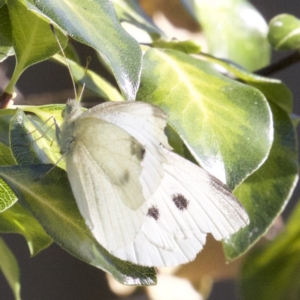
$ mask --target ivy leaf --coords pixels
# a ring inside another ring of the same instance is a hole
[[[33,1],[35,6],[39,9],[41,13],[45,14],[62,28],[67,31],[70,36],[80,42],[90,46],[97,50],[105,63],[107,64],[113,73],[126,99],[130,100],[134,100],[140,81],[140,77],[142,53],[138,44],[122,27],[119,22],[112,3],[108,0],[81,1],[81,0],[68,1],[54,0],[40,0]]]
[[[9,15],[13,41],[13,45],[17,60],[17,63],[13,75],[9,84],[5,90],[8,94],[13,94],[15,84],[24,70],[31,65],[47,59],[60,50],[56,40],[49,26],[49,21],[45,19],[45,17],[38,15],[31,10],[28,10],[25,0],[9,0],[7,4]],[[58,29],[57,31],[57,35],[63,47],[66,45],[67,39]]]
[[[13,46],[11,29],[9,16],[7,7],[8,6],[4,5],[0,8],[0,62],[4,61],[9,55],[13,55],[14,54],[12,46]]]
[[[274,121],[274,142],[268,158],[262,166],[242,183],[234,192],[235,195],[243,204],[248,213],[250,220],[250,224],[235,234],[224,244],[224,248],[227,259],[231,260],[243,253],[251,246],[268,230],[275,219],[282,211],[287,203],[295,187],[298,177],[298,163],[297,144],[294,126],[288,114],[276,105],[271,104]]]
[[[21,300],[20,289],[21,291],[20,280],[20,273],[18,263],[14,255],[8,247],[2,238],[0,236],[0,270],[2,271],[12,290],[15,298],[15,300]]]
[[[60,246],[74,256],[84,261],[113,275],[119,282],[129,285],[152,285],[156,283],[155,272],[153,268],[138,266],[118,259],[109,254],[102,246],[97,243],[79,212],[69,184],[67,176],[65,172],[58,168],[49,171],[53,165],[43,165],[31,165],[4,167],[0,167],[0,176],[12,189],[17,196],[21,204],[29,210],[39,221],[46,231],[53,239]]]
[[[300,207],[299,202],[290,218],[285,229],[276,239],[271,242],[264,248],[258,249],[250,254],[247,258],[242,269],[241,284],[241,289],[244,300],[257,299],[270,299],[274,300],[291,299],[300,299],[299,275],[300,269],[300,238],[299,234],[300,230]]]
[[[50,163],[56,163],[60,157],[59,148],[56,139],[56,132],[53,118],[47,120],[50,122],[44,123],[39,120],[40,119],[28,118],[23,111],[19,109],[15,115],[11,122],[10,135],[10,146],[13,154],[18,164],[27,164]]]
[[[174,40],[167,41],[167,40],[160,39],[155,41],[152,44],[153,47],[158,48],[172,49],[175,50],[185,53],[190,54],[196,54],[200,52],[201,51],[201,47],[198,44],[191,40],[182,41]]]
[[[300,48],[300,19],[299,19],[292,15],[286,14],[282,14],[275,17],[270,21],[269,28],[268,38],[271,45],[277,50],[291,50]]]
[[[128,33],[132,35],[134,38],[140,42],[146,43],[150,43],[160,37],[164,36],[164,34],[153,22],[149,17],[141,8],[139,4],[135,1],[113,0],[113,3],[119,19],[122,23],[122,25]]]
[[[263,67],[269,63],[270,59],[270,50],[267,38],[267,25],[259,12],[246,0],[229,0],[225,1],[215,0],[181,0],[182,4],[186,7],[189,12],[193,11],[193,14],[201,25],[209,47],[209,53],[217,57],[229,59],[249,70],[255,70]]]
[[[238,79],[258,89],[265,95],[267,99],[280,107],[285,111],[291,114],[293,107],[293,101],[292,94],[288,87],[283,83],[280,80],[261,76],[247,71],[229,61],[222,60],[208,55],[199,54],[199,58],[206,60],[210,62],[221,66],[224,68]]]
[[[11,120],[14,116],[15,110],[7,109],[2,109],[0,112],[0,166],[16,165],[16,162],[9,146],[9,128]],[[4,211],[11,207],[17,201],[17,197],[6,183],[6,182],[0,179],[0,215]]]
[[[183,53],[171,50],[155,50],[148,50],[144,56],[143,69],[141,81],[141,87],[137,96],[139,100],[152,103],[162,108],[168,115],[168,123],[175,129],[199,164],[208,171],[224,182],[232,189],[258,168],[267,157],[273,141],[273,126],[271,112],[265,98],[258,90],[225,77],[215,71],[211,65],[203,61],[198,60]]]
[[[0,180],[0,216],[1,218],[1,213],[9,208],[15,203],[16,203],[17,199],[16,195],[12,192],[8,185],[1,179]],[[10,148],[5,145],[1,143],[0,144],[0,165],[13,165],[16,163],[11,152]]]
[[[103,78],[96,73],[91,70],[86,70],[75,61],[68,58],[68,66],[70,67],[73,76],[76,82],[80,83],[82,85],[84,84],[86,88],[93,92],[96,95],[102,98],[107,99],[113,101],[119,101],[124,100],[123,96],[119,92],[113,85]],[[53,58],[58,62],[63,65],[67,65],[66,61],[63,57],[59,55],[55,55]]]
[[[18,203],[17,203],[4,212],[0,213],[0,233],[15,233],[23,235],[27,242],[30,253],[33,256],[37,254],[41,251],[46,248],[52,243],[52,239],[48,236],[38,221],[24,208]]]

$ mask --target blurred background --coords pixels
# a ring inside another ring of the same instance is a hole
[[[108,287],[106,276],[103,272],[76,259],[54,244],[33,258],[29,258],[29,252],[24,238],[17,235],[4,235],[5,240],[18,260],[21,272],[22,300],[84,300],[113,300],[119,298]],[[74,97],[69,73],[65,68],[48,61],[30,67],[18,82],[19,95],[16,105],[24,101],[40,104],[53,101],[64,103],[66,99]],[[251,2],[263,15],[267,22],[273,17],[282,13],[288,13],[300,18],[300,9],[299,0],[284,1],[280,0],[252,0]],[[287,84],[294,94],[294,112],[300,116],[300,105],[299,101],[300,95],[300,65],[299,63],[273,75],[274,78],[278,78]],[[236,288],[232,280],[226,279],[215,283],[208,300],[229,300],[239,299],[236,292]],[[219,272],[218,266],[221,250],[210,241],[205,249],[201,259],[191,268],[187,268],[186,272],[192,277],[195,272],[195,268],[204,269],[208,267],[206,261],[215,261],[216,265],[215,272]],[[167,15],[179,13],[171,10],[178,9],[177,1],[166,1],[158,0],[149,2],[141,1],[151,12],[155,11],[155,4],[167,10]],[[5,75],[9,78],[12,72],[15,60],[11,58],[0,65],[0,87],[5,86]],[[0,271],[0,300],[13,300],[13,294]],[[295,201],[299,196],[299,187],[284,212],[285,218],[293,208]],[[239,262],[230,269],[227,269],[226,274],[219,274],[215,277],[221,278],[235,275]],[[125,298],[138,300],[149,299],[141,289],[136,295]],[[277,61],[288,54],[286,52],[282,53],[273,53],[272,61]],[[210,287],[211,281],[210,277],[203,277],[201,285]],[[83,48],[81,52],[81,57],[93,56],[89,49]],[[190,24],[196,36],[197,34],[195,24]],[[90,69],[97,69],[92,60]],[[176,282],[172,282],[170,287],[175,287]],[[176,26],[183,26],[180,21]],[[163,23],[169,29],[169,24]],[[199,298],[190,298],[185,299],[201,299]],[[161,299],[171,299],[167,297]]]

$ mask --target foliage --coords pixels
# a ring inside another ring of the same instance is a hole
[[[50,58],[59,63],[67,64],[58,53],[60,49],[48,23],[55,24],[55,31],[62,47],[67,47],[68,36],[94,49],[98,55],[99,60],[115,78],[117,86],[112,84],[95,72],[87,71],[79,64],[75,50],[69,46],[66,51],[71,72],[79,85],[84,82],[88,90],[108,101],[137,100],[155,104],[168,114],[168,131],[170,142],[177,152],[195,161],[230,187],[246,209],[250,217],[250,225],[244,228],[222,244],[228,260],[233,260],[248,251],[267,231],[286,205],[293,191],[298,177],[297,144],[292,115],[292,96],[286,85],[278,80],[260,76],[251,72],[267,65],[270,61],[270,44],[277,49],[298,49],[300,44],[300,20],[288,15],[281,15],[271,21],[268,36],[266,24],[258,12],[246,1],[225,1],[181,0],[182,4],[201,25],[208,44],[208,54],[201,53],[201,47],[194,41],[184,41],[168,40],[164,34],[145,14],[136,2],[123,0],[63,1],[6,0],[0,2],[0,61],[5,61],[11,54],[16,56],[16,68],[1,98],[0,124],[0,192],[0,232],[21,233],[27,241],[32,255],[48,247],[52,240],[74,256],[113,275],[121,283],[135,285],[150,285],[156,282],[155,269],[138,266],[114,258],[94,240],[78,210],[61,161],[52,169],[59,160],[60,155],[55,139],[56,135],[53,116],[59,126],[62,122],[61,113],[64,105],[53,105],[16,107],[9,104],[19,77],[32,65]],[[280,237],[263,252],[249,258],[242,275],[242,287],[246,296],[248,289],[257,292],[251,299],[271,299],[256,290],[260,276],[269,276],[271,259],[276,247],[281,249],[274,258],[279,265],[285,257],[287,245],[299,244],[299,236],[294,234],[289,238]],[[8,264],[0,266],[15,294],[15,298],[19,299],[19,277],[17,263],[4,242],[0,240],[0,256],[8,258]],[[294,251],[283,281],[287,282],[299,269],[293,264],[292,259],[298,262],[299,258]],[[288,286],[275,283],[280,279],[273,276],[269,284],[277,285],[278,293],[283,295]],[[290,289],[299,295],[299,285],[294,279],[290,284]],[[146,37],[148,44],[138,43]],[[255,270],[250,272],[249,267],[254,265]],[[290,224],[296,224],[294,217]]]

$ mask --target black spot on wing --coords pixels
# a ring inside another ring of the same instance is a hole
[[[142,161],[145,155],[145,148],[133,138],[132,137],[131,148],[131,155],[136,156],[140,162],[141,161]]]
[[[155,206],[153,206],[148,209],[147,216],[151,217],[157,221],[159,218],[159,211],[157,207]]]
[[[141,159],[143,160],[145,156],[146,150],[145,148],[142,148],[141,153]]]
[[[186,209],[187,209],[187,208],[189,204],[189,202],[183,195],[179,194],[175,194],[171,196],[174,203],[179,210],[182,211]]]

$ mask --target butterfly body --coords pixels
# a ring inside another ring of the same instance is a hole
[[[65,155],[67,172],[78,207],[97,241],[111,253],[120,258],[141,265],[158,267],[176,265],[191,261],[203,247],[207,233],[212,233],[215,238],[219,240],[233,234],[249,222],[246,212],[224,184],[201,168],[172,152],[165,135],[166,115],[158,108],[152,105],[140,102],[114,102],[98,105],[82,113],[81,108],[75,100],[69,100],[66,107],[59,141],[61,152]]]

